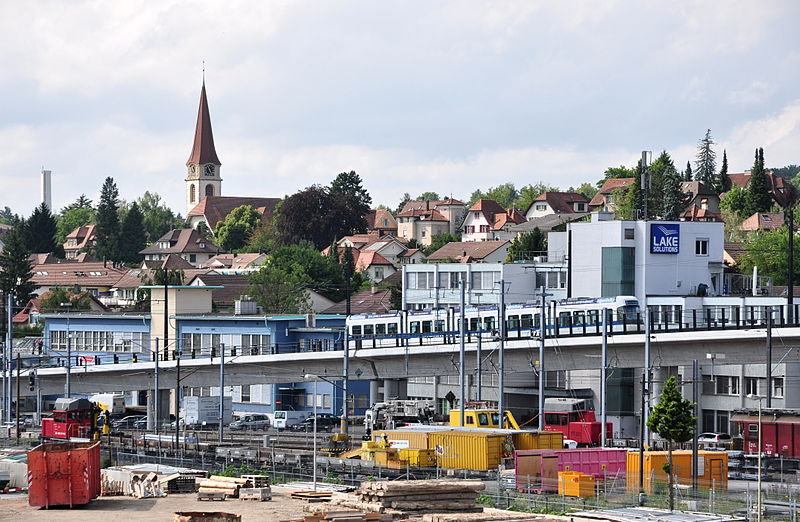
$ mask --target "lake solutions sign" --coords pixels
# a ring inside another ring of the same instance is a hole
[[[654,254],[678,254],[680,242],[680,224],[665,224],[651,223],[650,236],[650,252]]]

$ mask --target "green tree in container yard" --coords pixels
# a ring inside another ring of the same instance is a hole
[[[670,376],[662,387],[660,398],[648,417],[647,424],[650,429],[668,442],[668,463],[664,466],[669,478],[669,507],[671,512],[674,508],[674,470],[672,466],[672,460],[673,444],[687,442],[692,438],[696,423],[696,419],[693,415],[693,404],[682,396],[678,388],[675,376]]]

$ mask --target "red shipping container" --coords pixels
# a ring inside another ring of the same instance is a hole
[[[28,473],[29,505],[46,507],[66,505],[71,506],[86,504],[100,495],[100,442],[89,442],[87,443],[43,443],[27,453]]]

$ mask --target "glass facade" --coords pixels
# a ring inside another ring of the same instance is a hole
[[[601,284],[601,297],[611,297],[623,295],[633,295],[635,292],[635,248],[631,247],[602,247]]]

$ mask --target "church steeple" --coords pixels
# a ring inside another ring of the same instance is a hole
[[[187,162],[186,193],[187,215],[204,197],[213,196],[221,196],[221,182],[220,171],[221,163],[218,158],[215,148],[204,80],[203,81],[192,150]]]
[[[221,165],[216,152],[213,137],[211,122],[206,93],[205,83],[203,82],[202,86],[196,126],[193,147],[186,165],[212,163],[218,166]]]

